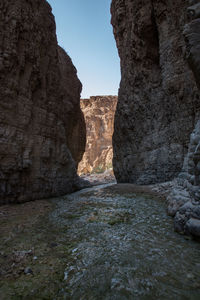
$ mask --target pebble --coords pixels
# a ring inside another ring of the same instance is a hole
[[[194,279],[194,275],[190,273],[188,273],[187,276],[188,279]]]
[[[52,248],[57,247],[59,245],[57,243],[53,242],[50,244],[51,249]]]
[[[33,274],[33,272],[31,268],[30,267],[26,267],[24,270],[24,274],[29,275],[29,274]]]

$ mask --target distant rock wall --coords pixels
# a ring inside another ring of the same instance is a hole
[[[49,4],[44,0],[1,0],[0,5],[0,136],[0,203],[20,202],[61,195],[77,189],[79,185],[79,179],[76,173],[77,164],[81,160],[85,145],[85,125],[82,113],[80,109],[80,100],[81,84],[77,77],[76,70],[67,54],[57,45],[55,21]]]
[[[167,181],[177,177],[182,169],[184,158],[187,153],[191,133],[197,120],[200,107],[199,94],[194,77],[184,57],[186,49],[183,34],[183,28],[187,21],[187,14],[186,10],[188,3],[184,0],[169,1],[147,0],[113,0],[111,8],[113,28],[121,61],[121,69],[122,77],[120,87],[114,127],[113,146],[114,152],[113,165],[116,178],[118,182],[131,182],[139,184],[147,184]],[[194,66],[197,60],[191,59]]]
[[[85,117],[87,137],[86,151],[85,152],[82,160],[79,165],[78,170],[79,174],[95,173],[99,173],[103,172],[107,169],[112,167],[113,150],[112,149],[112,140],[114,120],[114,116],[117,103],[117,96],[94,96],[89,99],[81,99],[81,108],[83,112]]]

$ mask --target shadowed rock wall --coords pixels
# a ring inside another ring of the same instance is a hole
[[[93,96],[88,99],[81,99],[81,108],[83,112],[85,117],[87,136],[87,143],[85,152],[82,160],[79,165],[78,170],[79,174],[96,173],[100,173],[112,167],[113,150],[112,147],[112,137],[113,133],[114,117],[117,101],[117,96]]]
[[[115,176],[118,182],[133,182],[139,184],[148,184],[170,180],[177,176],[182,169],[184,158],[188,150],[189,138],[195,124],[200,106],[199,95],[193,74],[184,58],[185,46],[183,35],[183,28],[186,23],[186,14],[187,1],[182,0],[172,1],[144,0],[113,0],[111,5],[112,23],[121,61],[121,70],[122,76],[115,119],[113,142],[114,155],[113,164]]]
[[[200,116],[198,113],[198,120],[190,137],[190,141],[188,149],[188,153],[185,158],[183,168],[177,179],[177,184],[168,197],[168,214],[175,216],[174,223],[176,231],[200,237]],[[195,77],[198,86],[200,89],[200,1],[193,0],[188,2],[190,5],[187,10],[189,19],[187,24],[184,28],[184,34],[186,45],[186,57]]]
[[[85,145],[85,125],[79,102],[80,100],[81,84],[77,77],[76,70],[67,54],[57,44],[55,22],[49,4],[44,0],[1,0],[0,5],[0,203],[13,202],[19,202],[60,195],[70,192],[78,187],[79,181],[76,171],[76,167],[82,156]]]

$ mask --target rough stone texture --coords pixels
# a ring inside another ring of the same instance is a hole
[[[191,234],[195,236],[200,236],[200,227],[193,224],[199,224],[200,216],[200,167],[200,157],[199,153],[200,145],[200,121],[199,119],[190,137],[190,140],[188,153],[185,158],[183,168],[181,172],[176,180],[176,184],[167,198],[168,208],[168,214],[175,217],[174,222],[174,226],[176,231],[182,233]],[[194,220],[190,222],[191,217]]]
[[[198,220],[194,218],[190,218],[187,222],[185,227],[186,229],[186,233],[189,235],[193,235],[199,237],[200,237],[200,222],[199,218]]]
[[[20,202],[64,194],[77,188],[79,181],[76,172],[76,167],[81,158],[84,151],[85,144],[83,115],[80,109],[80,100],[81,84],[77,77],[76,70],[67,54],[57,44],[55,22],[49,4],[44,0],[0,0],[0,7],[0,203],[11,202]]]
[[[174,216],[175,215],[174,223],[176,231],[181,232],[199,237],[200,235],[200,117],[198,113],[198,120],[190,137],[188,153],[185,158],[182,171],[179,175],[177,180],[178,184],[172,191],[168,198],[168,213]],[[194,74],[198,86],[200,89],[200,17],[200,1],[191,1],[189,3],[194,5],[188,8],[188,15],[190,19],[189,23],[184,27],[184,34],[186,45],[186,56],[189,64]],[[184,195],[176,192],[181,189],[184,189],[186,197],[182,196]]]
[[[199,56],[200,50],[200,19],[195,19],[197,20],[194,20],[185,26],[185,28],[184,32],[187,48],[186,47],[187,50],[188,62],[195,76],[195,78],[199,88],[200,88],[200,54]]]
[[[86,150],[84,154],[83,158],[79,165],[78,170],[79,174],[83,174],[99,172],[103,172],[108,169],[112,167],[113,149],[112,151],[112,139],[113,131],[114,117],[117,101],[117,96],[94,96],[89,99],[81,99],[81,108],[83,112],[85,117],[87,137],[87,143]]]
[[[183,34],[183,28],[187,21],[187,1],[181,0],[172,1],[144,0],[113,0],[111,8],[114,32],[121,61],[121,70],[122,76],[119,93],[119,99],[116,112],[113,141],[114,153],[113,165],[116,178],[118,182],[131,182],[139,184],[148,184],[167,181],[176,177],[182,169],[184,158],[188,150],[189,139],[197,118],[196,114],[200,107],[199,94],[193,75],[184,57],[185,45]]]

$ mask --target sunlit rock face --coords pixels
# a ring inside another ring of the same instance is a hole
[[[76,70],[67,54],[57,44],[55,22],[49,4],[44,0],[1,0],[0,5],[0,125],[0,203],[20,202],[61,195],[72,191],[77,188],[79,184],[76,169],[78,163],[81,159],[85,145],[85,126],[83,116],[80,107],[80,100],[81,84],[77,77]]]
[[[142,0],[113,0],[111,5],[112,21],[116,41],[121,61],[121,69],[122,77],[120,87],[114,127],[113,146],[114,154],[113,165],[116,178],[119,182],[133,182],[139,184],[148,184],[170,180],[177,176],[182,169],[184,158],[188,150],[190,135],[197,120],[197,113],[200,108],[199,94],[194,77],[184,57],[186,48],[182,29],[187,22],[187,1],[181,0],[174,1]]]
[[[84,114],[86,124],[87,134],[87,139],[86,150],[84,154],[83,158],[79,165],[78,170],[79,174],[100,173],[112,167],[113,150],[112,149],[112,138],[113,132],[114,116],[117,103],[117,96],[94,96],[89,99],[81,99],[81,108]]]

